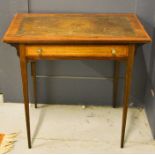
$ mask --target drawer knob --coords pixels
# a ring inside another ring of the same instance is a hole
[[[116,56],[116,50],[114,49],[112,49],[112,55],[115,56]]]
[[[41,56],[43,50],[40,48],[38,50],[37,48],[37,53]]]

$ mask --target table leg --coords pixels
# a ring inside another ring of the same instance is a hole
[[[127,115],[128,107],[129,93],[130,95],[131,80],[132,72],[134,60],[135,46],[136,45],[130,45],[129,48],[129,53],[126,66],[125,82],[124,100],[123,101],[123,109],[122,124],[121,140],[121,148],[125,147],[124,146],[124,139],[125,133],[126,123]]]
[[[37,108],[37,90],[36,77],[36,63],[37,62],[33,61],[31,63],[31,72],[33,83],[33,92],[34,98],[35,108]]]
[[[114,61],[114,70],[113,83],[113,108],[117,107],[116,106],[118,91],[118,86],[119,76],[119,72],[120,62],[118,61]]]
[[[30,124],[29,109],[29,103],[28,88],[28,80],[27,75],[28,77],[27,70],[27,63],[25,55],[25,49],[24,45],[20,45],[19,51],[20,53],[20,60],[21,74],[22,78],[23,92],[24,101],[25,111],[26,124],[27,130],[28,146],[30,149],[31,147],[31,139],[30,128]]]

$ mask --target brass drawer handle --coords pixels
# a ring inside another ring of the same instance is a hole
[[[116,50],[115,49],[111,49],[113,50],[111,51],[113,56],[116,56]]]
[[[38,52],[39,56],[41,56],[43,51],[42,48],[38,48],[40,49],[37,49],[37,54]]]

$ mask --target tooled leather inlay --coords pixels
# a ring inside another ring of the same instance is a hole
[[[25,17],[23,18],[20,26],[19,29],[16,34],[18,36],[23,36],[27,35],[38,36],[42,35],[45,36],[74,36],[91,36],[95,37],[100,36],[106,37],[113,36],[117,37],[125,36],[132,37],[136,35],[130,23],[128,18],[124,16],[95,16],[80,16],[68,15],[64,15],[62,16],[31,16]]]

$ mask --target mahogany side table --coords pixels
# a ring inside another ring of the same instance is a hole
[[[123,149],[128,106],[128,100],[130,91],[130,87],[132,71],[134,61],[135,49],[136,45],[141,44],[147,43],[151,42],[151,39],[144,29],[142,25],[139,20],[135,14],[31,14],[23,13],[21,14],[16,14],[12,22],[4,36],[3,41],[16,47],[19,57],[21,69],[21,74],[22,78],[25,112],[27,132],[28,143],[28,147],[31,148],[30,122],[29,111],[28,83],[27,72],[27,63],[31,62],[35,102],[35,107],[37,107],[36,79],[36,61],[40,59],[48,60],[46,59],[54,60],[58,59],[77,60],[84,60],[88,59],[93,60],[114,60],[114,64],[113,95],[113,107],[115,107],[116,103],[119,69],[119,64],[120,60],[125,61],[126,65],[125,81],[125,85],[123,107],[122,125],[121,140],[121,146]]]

